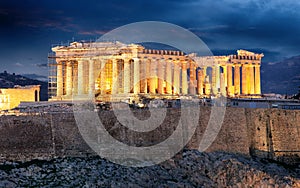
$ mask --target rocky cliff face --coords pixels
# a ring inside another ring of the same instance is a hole
[[[196,150],[199,146],[199,142],[207,125],[211,111],[209,107],[202,108],[198,126],[193,137],[187,147],[191,150],[186,150],[164,163],[145,168],[130,168],[114,164],[98,157],[86,144],[79,132],[70,105],[54,107],[50,110],[48,105],[43,111],[35,109],[38,113],[16,116],[0,116],[0,162],[0,187],[14,187],[43,186],[50,185],[50,187],[65,186],[75,187],[79,186],[94,187],[98,186],[109,187],[209,187],[300,187],[300,173],[299,158],[299,111],[272,109],[253,109],[227,108],[222,127],[216,139],[204,154]],[[99,117],[103,116],[103,123],[112,136],[127,144],[140,145],[137,141],[141,138],[146,141],[144,144],[153,143],[158,140],[167,138],[170,132],[175,126],[180,114],[180,109],[170,109],[168,118],[156,132],[145,137],[139,134],[131,133],[132,138],[122,137],[122,127],[111,128],[117,120],[112,111],[99,111]],[[145,118],[149,112],[140,110],[132,112],[138,117]],[[274,160],[285,161],[280,159],[287,156],[293,166],[287,166]],[[17,162],[10,163],[6,161],[29,161],[21,163]],[[43,159],[43,161],[33,160],[34,159]],[[167,152],[165,148],[160,152]],[[297,160],[291,158],[295,155]],[[51,113],[41,113],[46,111]]]
[[[141,168],[125,167],[107,161],[98,157],[82,158],[62,158],[49,161],[33,161],[25,163],[7,163],[0,165],[0,187],[30,187],[34,186],[65,187],[153,187],[300,187],[300,167],[289,168],[273,163],[253,159],[240,155],[221,152],[204,153],[194,150],[186,150],[169,160],[159,165]]]

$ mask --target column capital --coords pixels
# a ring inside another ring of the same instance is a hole
[[[172,59],[167,59],[166,61],[169,63],[173,63],[175,61]]]
[[[141,57],[143,58],[138,58],[139,60],[144,62],[150,60],[146,57]]]
[[[132,57],[134,58],[130,58],[135,61],[140,61],[141,59],[137,57]]]
[[[239,64],[233,64],[234,67],[241,67],[243,65]]]
[[[195,69],[197,68],[196,64],[194,62],[190,61],[189,64],[190,62],[190,66],[188,67]]]
[[[78,61],[76,62],[83,62],[88,60],[81,58],[80,58],[75,59]]]
[[[61,65],[64,61],[65,60],[59,59],[56,60],[57,64],[57,65]]]
[[[180,61],[178,60],[173,59],[173,61],[171,62],[173,66],[174,70],[176,66],[176,70],[177,69],[181,70],[182,69],[182,65]]]
[[[92,58],[89,60],[96,61],[100,59],[101,58],[96,57],[98,58]]]
[[[124,64],[130,64],[131,63],[130,60],[132,59],[128,60],[130,59],[126,59],[125,61],[124,59]]]
[[[180,61],[181,65],[182,70],[183,69],[187,69],[187,62],[185,61]]]
[[[243,64],[243,66],[248,67],[253,67],[255,65],[251,64]]]

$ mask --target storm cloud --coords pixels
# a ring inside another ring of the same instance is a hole
[[[296,0],[246,0],[242,1],[236,0],[219,0],[213,1],[207,0],[183,1],[179,0],[125,1],[118,0],[106,1],[93,0],[89,1],[54,0],[50,1],[36,1],[32,0],[22,1],[13,0],[0,3],[0,65],[11,72],[47,74],[46,70],[36,65],[47,63],[47,56],[53,45],[74,40],[83,40],[95,39],[107,32],[122,25],[140,21],[161,21],[173,23],[188,29],[198,35],[215,54],[233,52],[238,49],[242,48],[265,54],[264,61],[270,61],[274,62],[282,59],[300,54],[300,36],[300,3]],[[19,67],[13,67],[17,63],[29,66]]]

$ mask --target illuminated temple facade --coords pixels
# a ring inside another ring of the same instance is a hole
[[[217,97],[221,96],[230,97],[260,97],[261,93],[260,66],[263,55],[243,50],[238,50],[236,55],[216,56],[198,56],[195,54],[186,54],[180,51],[147,49],[141,45],[133,44],[125,44],[118,42],[74,42],[66,46],[57,46],[52,48],[53,53],[49,55],[49,64],[50,68],[49,81],[49,88],[50,100],[62,100],[83,99],[87,96],[95,96],[98,101],[121,101],[125,99],[134,100],[142,96],[150,98],[178,98],[183,96],[203,98],[204,97]]]

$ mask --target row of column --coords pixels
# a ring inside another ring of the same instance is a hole
[[[235,73],[234,78],[235,76],[234,84],[235,90],[235,94],[242,94],[246,95],[257,94],[261,94],[260,72],[260,64],[245,64],[239,65],[241,64],[236,64],[234,65]],[[240,69],[243,69],[241,70],[242,76],[242,78],[240,78]],[[240,85],[242,86],[242,90],[240,89]],[[241,80],[241,84],[240,82]]]
[[[196,80],[195,65],[192,63],[190,69],[192,69],[190,76],[190,83],[188,87],[187,62],[169,60],[167,61],[151,59],[153,60],[144,60],[142,61],[137,58],[123,61],[123,69],[124,73],[122,78],[123,92],[121,93],[129,93],[133,87],[133,94],[143,93],[160,94],[195,94]],[[93,94],[95,87],[95,64],[94,60],[77,60],[76,62],[72,61],[63,62],[63,61],[57,63],[57,96],[67,95],[71,95],[75,93],[79,95],[87,94]],[[117,60],[112,60],[112,69],[111,75],[112,79],[111,84],[111,94],[116,94],[120,93],[119,90],[118,74],[120,70],[118,71]],[[96,69],[96,72],[100,72],[100,88],[103,90],[108,75],[105,71],[105,65],[106,61],[102,60],[102,64],[99,70]]]
[[[105,66],[108,60],[82,60],[62,62],[57,62],[57,96],[77,94],[80,95],[88,94],[93,95],[95,92],[95,81],[100,77],[99,87],[102,94],[104,93],[108,80],[110,84],[111,94],[128,93],[132,90],[134,94],[142,93],[161,94],[180,94],[203,95],[220,94],[230,96],[244,94],[261,94],[260,81],[260,64],[236,64],[218,65],[212,66],[211,76],[207,74],[207,67],[198,68],[193,62],[187,63],[186,61],[154,59],[142,59],[135,58],[128,60],[122,60],[122,67],[118,66],[118,59],[109,60],[112,64],[111,73]],[[123,72],[121,78],[118,77],[120,72]],[[187,71],[189,68],[189,83]],[[111,81],[108,77],[108,74],[111,78]],[[120,91],[120,85],[123,89]],[[97,69],[94,64],[98,65]],[[242,72],[242,77],[239,73]],[[222,66],[222,72],[220,68]]]
[[[124,61],[124,79],[123,77],[124,85],[124,93],[130,93],[131,88],[133,88],[133,93],[136,94],[140,93],[161,94],[188,94],[188,84],[187,67],[187,63],[182,61],[178,61],[170,60],[165,61],[160,59],[141,59],[135,58],[129,61]],[[133,78],[133,83],[130,83],[130,79],[131,75]],[[130,70],[131,67],[130,63],[134,64],[133,65],[133,69]],[[119,94],[114,92],[111,94]]]
[[[199,94],[203,94],[210,95],[212,92],[215,96],[219,93],[225,96],[236,96],[242,94],[244,95],[261,94],[260,71],[260,64],[229,64],[225,65],[216,65],[211,67],[211,75],[209,80],[209,76],[206,72],[207,67],[202,67],[203,70],[199,70],[198,75],[200,75],[198,79],[198,84]],[[207,85],[204,84],[211,84],[211,86]],[[210,89],[206,87],[211,87],[211,91]],[[220,67],[222,67],[222,72],[220,68]]]

